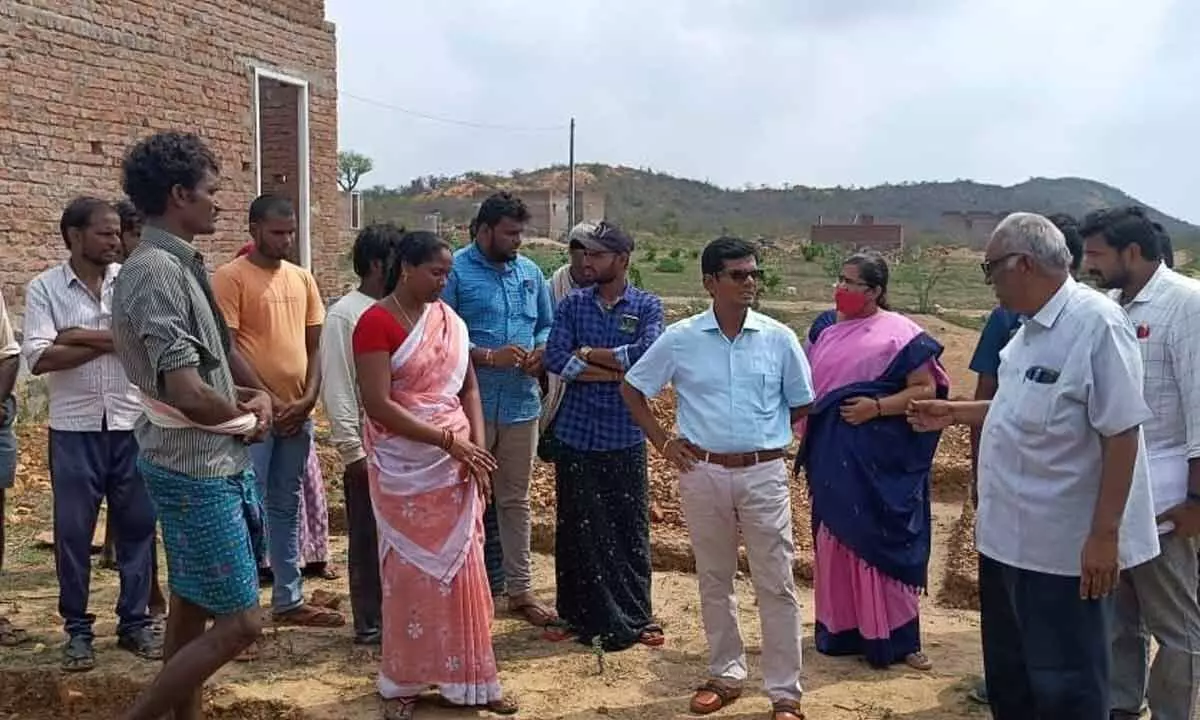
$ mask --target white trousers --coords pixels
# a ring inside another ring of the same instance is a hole
[[[748,676],[744,645],[737,620],[737,602],[734,586],[738,558],[739,528],[747,549],[752,580],[758,601],[762,640],[762,672],[766,692],[772,701],[801,698],[801,616],[792,572],[795,550],[792,532],[790,492],[786,464],[782,459],[734,470],[702,462],[680,477],[680,495],[696,561],[703,621],[710,654],[709,675],[740,687]]]

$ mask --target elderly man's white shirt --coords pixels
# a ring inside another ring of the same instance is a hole
[[[1036,572],[1068,576],[1081,575],[1081,553],[1090,530],[1100,487],[1102,464],[1101,440],[1140,425],[1153,416],[1143,398],[1143,363],[1134,330],[1121,308],[1101,293],[1092,292],[1069,278],[1054,296],[1020,328],[1001,353],[997,393],[990,406],[982,431],[979,461],[979,506],[977,518],[977,544],[980,552],[1007,565]],[[1119,537],[1120,567],[1135,567],[1160,553],[1144,443],[1139,429],[1139,450]]]

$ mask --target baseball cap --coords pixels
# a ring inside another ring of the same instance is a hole
[[[632,253],[635,246],[634,239],[617,226],[602,220],[600,223],[582,223],[574,227],[569,235],[569,242],[571,246],[599,252]]]

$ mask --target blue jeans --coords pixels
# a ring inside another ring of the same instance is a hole
[[[267,552],[274,578],[272,597],[272,609],[277,614],[292,610],[303,604],[300,549],[300,520],[299,512],[302,490],[302,483],[312,442],[312,426],[310,420],[295,435],[284,437],[271,434],[262,442],[251,446],[250,453],[258,483],[260,496],[264,499]]]
[[[994,720],[1108,720],[1110,707],[1110,629],[1114,611],[1114,595],[1097,601],[1080,599],[1080,577],[1051,575],[1013,567],[979,554],[979,579],[983,649],[988,698]]]
[[[102,499],[107,499],[116,537],[115,546],[120,582],[117,612],[119,618],[118,635],[124,635],[149,623],[148,608],[156,520],[154,509],[144,481],[136,466],[138,447],[131,431],[67,432],[51,429],[49,439],[49,459],[53,496],[55,556],[59,587],[59,609],[68,635],[92,639],[95,615],[88,613],[91,544]]]

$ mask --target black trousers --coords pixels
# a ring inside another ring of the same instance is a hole
[[[348,533],[348,568],[350,595],[354,629],[357,638],[365,639],[382,632],[381,611],[382,594],[380,576],[380,561],[377,526],[370,494],[369,484],[366,478],[346,472],[343,476],[343,484]]]
[[[1114,596],[1098,600],[1080,599],[1080,577],[1052,575],[1016,568],[979,554],[979,577],[983,649],[988,698],[994,720],[1108,720],[1110,711],[1109,674],[1111,654],[1110,626],[1114,610]]]

